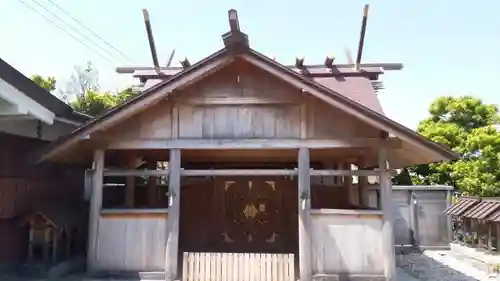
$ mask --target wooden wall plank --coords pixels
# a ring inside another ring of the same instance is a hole
[[[137,114],[132,116],[126,121],[106,131],[106,135],[109,137],[114,137],[126,140],[143,139],[156,139],[154,138],[163,139],[172,137],[172,127],[164,124],[171,124],[172,120],[172,102],[168,100],[163,100],[157,104]]]
[[[311,229],[312,237],[312,265],[314,274],[326,274],[379,275],[383,275],[384,271],[384,265],[382,257],[384,253],[382,246],[382,217],[367,216],[366,219],[364,215],[355,217],[338,214],[314,214],[312,217],[312,225]],[[353,247],[352,241],[356,241],[356,247]]]
[[[311,97],[306,99],[307,107],[307,134],[308,138],[338,138],[363,137],[379,137],[380,131],[372,126],[359,120],[324,102]]]
[[[164,270],[165,250],[164,242],[166,238],[166,219],[154,217],[136,218],[110,218],[101,217],[99,220],[99,239],[97,251],[96,269],[123,271],[160,271]]]
[[[296,138],[300,137],[300,105],[281,105],[277,106],[263,105],[208,105],[204,106],[182,105],[179,109],[180,119],[179,138],[205,138],[209,139],[240,138]]]

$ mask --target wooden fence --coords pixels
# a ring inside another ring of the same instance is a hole
[[[279,281],[294,281],[294,254],[273,254],[239,253],[191,253],[184,253],[183,260],[183,269],[182,280],[185,281]]]

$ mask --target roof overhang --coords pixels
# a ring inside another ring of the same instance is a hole
[[[93,135],[98,133],[142,110],[164,98],[168,98],[169,94],[193,84],[229,64],[236,59],[242,59],[299,89],[314,96],[319,99],[344,112],[391,135],[401,139],[403,143],[401,148],[389,152],[389,161],[394,169],[419,164],[458,159],[458,155],[447,149],[419,135],[415,132],[380,114],[344,96],[334,89],[328,88],[249,48],[245,51],[236,53],[229,51],[225,48],[163,81],[147,89],[134,98],[96,118],[76,130],[69,135],[65,136],[51,144],[42,159],[49,159],[65,151],[79,142],[91,140]]]
[[[56,117],[55,113],[46,108],[32,99],[12,85],[0,78],[0,119],[13,118],[33,118],[50,125],[53,124]]]

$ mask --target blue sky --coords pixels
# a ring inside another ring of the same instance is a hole
[[[179,1],[67,0],[52,0],[134,61],[138,65],[151,65],[151,59],[141,9],[147,8],[150,14],[157,48],[161,64],[165,63],[172,48],[176,48],[175,64],[186,55],[193,63],[222,47],[221,34],[228,30],[227,9],[234,8],[238,10],[241,27],[249,36],[253,48],[284,63],[293,63],[296,56],[303,55],[307,63],[321,63],[327,54],[336,56],[338,62],[345,62],[344,48],[348,47],[356,54],[363,4],[371,4],[363,58],[363,62],[403,62],[404,71],[387,73],[382,77],[387,89],[378,94],[388,116],[413,129],[421,118],[425,118],[430,101],[441,95],[457,95],[468,94],[481,98],[486,102],[500,105],[500,90],[496,81],[500,81],[500,20],[498,16],[500,1],[489,0],[477,1],[456,0],[452,1],[367,1],[347,0],[312,1],[279,0],[271,1],[199,1],[187,0]],[[56,76],[60,87],[64,87],[75,65],[91,60],[99,72],[101,88],[108,90],[118,89],[135,82],[130,76],[115,74],[114,67],[132,64],[112,49],[115,59],[97,47],[93,47],[111,60],[111,63],[97,55],[46,21],[19,0],[0,0],[0,57],[27,75],[36,74]],[[89,38],[94,38],[46,0],[21,0],[28,5],[51,18],[35,1],[52,11],[77,28]],[[83,38],[67,27],[76,37]],[[102,42],[101,47],[110,49]]]

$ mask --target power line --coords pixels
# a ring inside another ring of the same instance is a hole
[[[71,37],[90,50],[101,57],[109,63],[114,67],[115,66],[115,62],[111,60],[107,57],[98,52],[87,44],[81,40],[77,37],[70,33],[59,25],[46,16],[45,15],[26,3],[25,1],[21,0],[19,0],[21,3],[37,14],[43,18],[48,22]]]
[[[104,39],[82,23],[80,21],[70,14],[64,9],[52,0],[48,0],[50,3],[60,10],[78,24],[97,38],[103,42],[111,48],[117,52],[125,58],[130,62],[134,63],[134,60],[129,57],[122,52]]]
[[[112,53],[108,50],[95,43],[93,40],[84,34],[83,34],[77,29],[63,20],[56,14],[50,10],[46,8],[46,7],[36,0],[30,0],[40,7],[57,19],[63,23],[85,39],[89,41],[95,46],[105,52],[113,58],[117,60],[117,61],[121,61],[121,59],[117,57]]]

